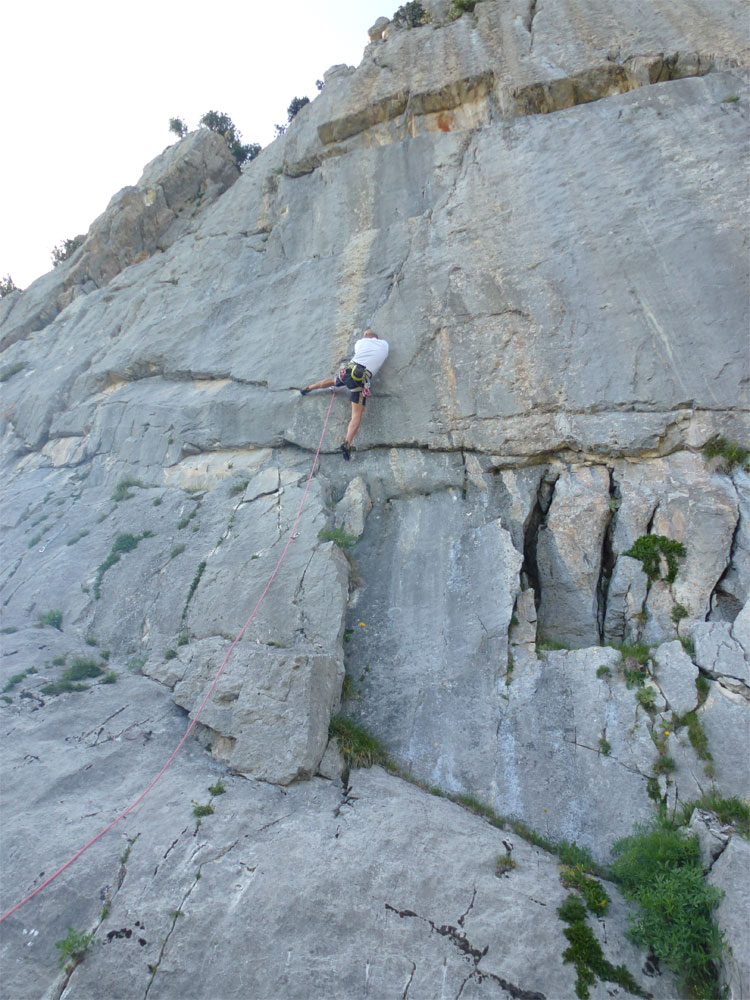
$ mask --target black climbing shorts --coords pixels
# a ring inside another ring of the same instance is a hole
[[[358,365],[353,368],[347,367],[344,371],[344,375],[338,374],[335,383],[336,387],[346,387],[349,391],[350,400],[352,403],[364,406],[366,405],[366,397],[364,393],[364,383],[361,378],[357,379],[353,378],[353,373],[361,376],[365,373],[365,369]]]

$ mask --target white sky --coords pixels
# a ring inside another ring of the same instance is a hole
[[[358,64],[368,41],[367,30],[380,15],[391,16],[402,0],[200,0],[131,0],[127,5],[91,0],[10,0],[0,16],[0,92],[3,96],[0,214],[0,278],[9,274],[21,289],[51,267],[51,249],[65,239],[85,232],[118,190],[137,181],[145,165],[175,140],[168,129],[169,117],[181,117],[192,130],[207,110],[228,113],[246,141],[267,145],[274,137],[274,123],[286,123],[286,108],[294,96],[316,97],[315,81],[334,63]]]

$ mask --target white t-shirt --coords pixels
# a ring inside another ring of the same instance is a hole
[[[388,342],[380,338],[366,337],[355,342],[354,353],[351,360],[355,363],[362,365],[374,375],[378,372],[390,352]]]

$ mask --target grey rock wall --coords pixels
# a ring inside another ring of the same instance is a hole
[[[584,846],[606,864],[613,843],[661,806],[674,814],[710,793],[747,797],[750,711],[750,480],[746,469],[701,454],[715,434],[748,444],[746,177],[748,50],[742,4],[679,3],[664,11],[634,3],[486,0],[452,23],[439,4],[432,24],[411,31],[379,22],[359,67],[332,67],[321,94],[240,174],[220,137],[201,129],[153,160],[137,185],[116,195],[73,258],[0,306],[3,559],[0,574],[4,748],[13,816],[1,896],[6,908],[133,798],[201,712],[180,763],[107,845],[107,838],[0,931],[14,994],[168,996],[571,996],[576,989],[555,910],[563,894],[552,859],[509,832],[511,822]],[[307,482],[329,403],[327,392],[300,397],[295,388],[333,372],[367,324],[389,339],[392,354],[374,382],[351,464],[337,450],[350,414],[346,399],[334,401],[315,476]],[[328,739],[328,720],[339,709],[367,726],[411,779],[486,803],[506,824],[498,830],[388,774],[352,771]],[[616,898],[613,918],[593,929],[655,997],[675,995],[624,939],[624,903]],[[741,997],[748,956],[738,931],[746,904],[728,879],[720,919],[734,947],[725,972],[731,995]],[[684,544],[674,581],[650,579],[629,551],[646,534]],[[69,978],[56,977],[54,943],[71,926],[96,930],[97,949]],[[232,789],[198,825],[190,810],[220,778]],[[237,957],[201,965],[195,955],[229,941]],[[518,870],[496,879],[493,853],[518,857]],[[742,853],[731,827],[715,871]],[[75,663],[97,675],[70,681]]]

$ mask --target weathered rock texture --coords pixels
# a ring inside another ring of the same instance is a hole
[[[750,475],[700,453],[713,435],[748,442],[748,322],[746,143],[749,57],[743,4],[690,0],[658,8],[628,0],[485,0],[454,22],[438,1],[431,24],[409,31],[381,18],[359,67],[333,66],[320,95],[240,174],[220,137],[201,129],[153,160],[138,185],[117,194],[73,258],[0,306],[3,560],[0,568],[7,804],[2,910],[6,910],[132,801],[169,757],[189,718],[201,715],[193,738],[139,809],[2,927],[3,977],[9,996],[235,997],[567,997],[576,993],[556,908],[563,896],[553,857],[509,834],[511,822],[585,847],[606,864],[613,843],[661,806],[673,814],[708,794],[750,794]],[[349,463],[337,451],[350,407],[336,400],[315,477],[307,483],[329,396],[300,397],[295,388],[334,370],[367,324],[391,341]],[[386,773],[352,771],[328,738],[329,719],[340,707],[376,734],[404,773],[444,792],[477,798],[507,820],[502,831]],[[733,947],[724,974],[733,998],[745,995],[747,900],[736,888],[746,849],[730,826],[709,850],[712,819],[697,828],[726,897],[718,916]],[[653,996],[674,996],[674,987],[626,943],[624,905],[612,888],[614,912],[595,932]],[[96,932],[94,952],[69,975],[55,972],[55,944],[69,927]],[[684,545],[671,581],[664,560],[649,577],[632,547],[647,534]],[[190,801],[205,805],[221,777],[228,791],[198,826]],[[103,673],[64,693],[53,684],[99,666]],[[511,852],[519,867],[497,879],[496,854]],[[622,995],[621,988],[597,982],[591,996]]]

